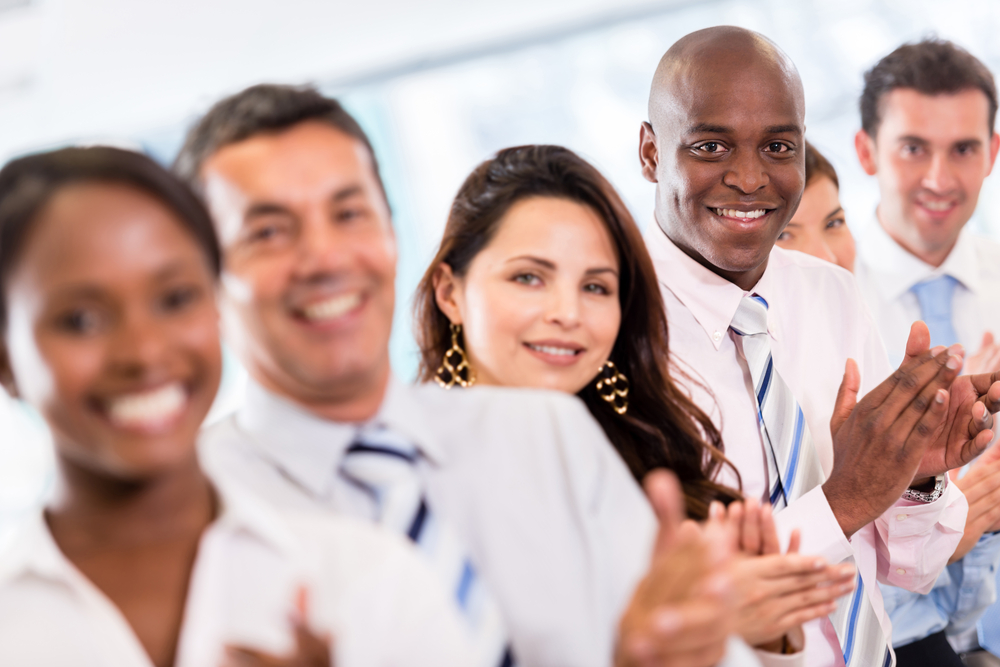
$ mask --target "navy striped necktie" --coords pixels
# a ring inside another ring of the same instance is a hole
[[[800,406],[789,388],[774,367],[768,330],[768,302],[757,294],[744,296],[729,327],[741,338],[744,353],[754,386],[754,395],[758,413],[758,424],[766,452],[769,480],[769,496],[773,509],[779,511],[826,480]],[[859,570],[854,593],[839,599],[837,609],[829,618],[837,633],[847,667],[882,667],[895,665],[894,656],[868,595]]]
[[[468,623],[482,667],[513,667],[515,663],[499,607],[475,569],[461,540],[446,522],[433,512],[427,501],[417,469],[420,459],[419,451],[413,444],[382,427],[366,427],[361,429],[348,449],[341,465],[341,472],[345,477],[371,494],[376,502],[379,523],[397,532],[407,535],[417,546],[433,569],[451,592]]]

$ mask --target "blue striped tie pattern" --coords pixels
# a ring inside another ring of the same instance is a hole
[[[825,478],[801,408],[789,388],[774,368],[767,325],[768,303],[756,294],[744,296],[729,327],[741,338],[744,353],[752,378],[758,413],[758,424],[766,450],[768,468],[770,501],[775,511],[779,511],[799,497],[823,483]],[[854,593],[840,599],[836,610],[829,618],[838,635],[847,667],[882,667],[895,665],[895,658],[866,592],[865,584],[859,572]]]
[[[468,621],[479,659],[476,664],[485,667],[513,667],[515,663],[499,608],[476,571],[459,537],[428,505],[416,467],[420,457],[416,447],[387,429],[375,426],[362,428],[347,450],[341,465],[341,472],[346,478],[372,495],[376,503],[379,523],[394,531],[407,535],[418,547],[432,568],[452,592],[459,607]]]

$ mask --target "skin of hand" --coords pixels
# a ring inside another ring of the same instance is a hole
[[[733,576],[736,586],[737,632],[751,645],[765,651],[780,653],[784,647],[783,637],[797,652],[804,646],[803,623],[828,615],[835,610],[837,599],[855,587],[855,568],[851,565],[827,565],[823,559],[798,554],[800,540],[798,530],[793,531],[787,551],[782,554],[770,506],[749,498],[745,503],[731,503],[728,509],[715,502],[710,509],[710,522],[725,522],[738,556],[732,561]]]
[[[969,506],[965,529],[961,540],[949,563],[953,563],[962,558],[972,549],[984,533],[1000,530],[1000,447],[991,447],[972,464],[965,476],[959,479],[957,475],[958,470],[952,471],[952,480],[963,492],[967,499]]]
[[[1000,371],[1000,343],[995,343],[993,334],[990,332],[985,332],[980,349],[974,354],[968,357],[965,364],[965,371],[971,375]]]
[[[649,474],[644,481],[645,490],[660,523],[650,569],[638,586],[619,624],[619,638],[615,653],[615,667],[709,667],[718,663],[724,655],[727,637],[733,632],[735,615],[732,605],[732,583],[728,565],[731,555],[728,536],[716,526],[702,528],[695,523],[683,521],[683,502],[678,482],[670,472],[659,470]]]
[[[305,588],[299,588],[296,595],[295,612],[291,615],[290,620],[297,644],[293,654],[285,656],[277,656],[253,649],[236,646],[227,646],[221,667],[334,667],[332,656],[332,639],[328,636],[314,633],[307,625],[308,596]]]
[[[918,476],[918,470],[926,465],[928,448],[944,440],[943,434],[951,400],[949,389],[955,381],[963,359],[942,348],[920,351],[929,339],[926,326],[919,321],[912,328],[907,347],[908,356],[897,371],[858,402],[860,375],[854,359],[848,359],[831,420],[834,451],[833,470],[822,487],[831,508],[847,538],[878,517],[898,500],[904,491]],[[979,443],[984,435],[993,436],[988,432],[976,432],[971,441],[955,438],[956,448],[980,453],[988,441]],[[936,453],[939,458],[963,459],[966,454]],[[966,422],[966,435],[972,431]]]
[[[993,437],[993,415],[1000,410],[1000,372],[974,373],[958,377],[950,388],[949,408],[945,424],[938,441],[928,448],[913,480],[912,486],[930,482],[930,478],[956,468],[961,468],[983,452]],[[912,325],[903,365],[926,352],[931,337],[925,323],[918,321]],[[954,355],[962,346],[952,346],[948,351]]]

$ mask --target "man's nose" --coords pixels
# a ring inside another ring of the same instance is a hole
[[[736,153],[730,161],[728,169],[724,177],[724,183],[728,186],[738,190],[745,194],[752,194],[766,185],[769,181],[764,163],[757,152],[744,149],[736,149]]]

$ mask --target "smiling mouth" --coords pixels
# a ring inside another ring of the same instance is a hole
[[[710,209],[718,216],[723,217],[746,221],[758,219],[770,212],[768,209],[760,209],[749,211],[741,211],[733,209],[717,208]]]
[[[570,357],[576,357],[584,351],[582,349],[578,349],[545,345],[537,345],[529,343],[524,343],[528,348],[539,353],[555,356]]]
[[[301,315],[309,322],[327,322],[341,317],[356,309],[362,303],[362,296],[360,292],[354,292],[333,297],[326,300],[308,305],[300,310]]]
[[[188,393],[180,382],[174,382],[152,390],[123,394],[106,401],[104,406],[109,419],[114,425],[129,429],[149,430],[171,423],[183,412],[188,400]]]
[[[956,205],[955,202],[949,201],[921,201],[923,202],[918,202],[921,207],[933,212],[943,212],[952,208]]]

